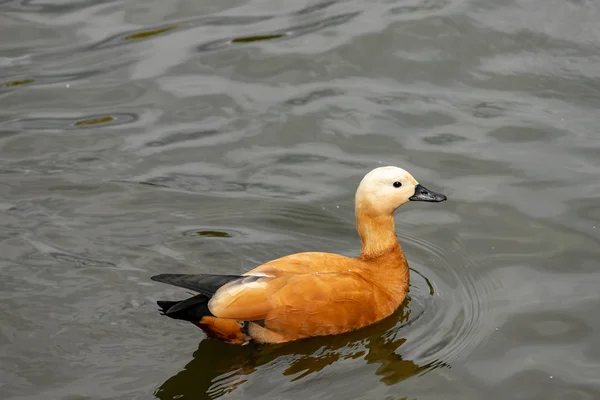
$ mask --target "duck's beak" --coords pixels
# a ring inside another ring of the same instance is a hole
[[[414,195],[409,198],[410,201],[416,201],[435,202],[439,202],[447,200],[447,197],[443,194],[434,192],[426,188],[420,184],[416,184]]]

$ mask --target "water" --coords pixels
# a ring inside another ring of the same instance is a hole
[[[600,136],[598,130],[600,99],[600,5],[584,0],[485,1],[481,0],[361,1],[184,0],[173,2],[132,0],[128,2],[1,1],[0,6],[0,387],[4,399],[178,399],[182,398],[271,399],[600,399],[599,243],[600,221]],[[240,273],[270,259],[294,252],[322,250],[355,256],[359,245],[354,226],[352,197],[359,180],[370,169],[387,163],[408,169],[426,186],[449,195],[448,203],[406,205],[397,214],[398,233],[413,270],[410,298],[392,318],[356,333],[277,346],[232,346],[206,339],[196,327],[159,316],[154,300],[181,298],[182,290],[151,282],[150,275],[166,272]]]

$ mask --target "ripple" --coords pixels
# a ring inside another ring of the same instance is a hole
[[[187,232],[184,234],[191,236],[215,237],[221,237],[229,238],[233,236],[229,233],[227,232],[215,231],[211,231],[213,230],[208,231],[204,230],[205,231],[197,231]]]
[[[77,1],[76,3],[62,4],[54,4],[47,2],[38,2],[30,0],[2,0],[0,3],[5,11],[37,13],[42,14],[61,14],[75,11],[76,10],[88,8],[92,6],[97,6],[103,4],[114,2],[114,0],[97,0]]]
[[[415,13],[423,11],[438,11],[444,9],[452,3],[448,0],[421,0],[419,1],[413,1],[414,5],[406,5],[394,7],[388,11],[393,15],[402,14],[402,15]]]
[[[190,132],[180,132],[174,133],[161,139],[148,142],[145,146],[152,147],[162,147],[174,144],[202,139],[222,133],[221,131],[212,129],[207,130],[202,130]]]
[[[512,105],[507,102],[491,102],[481,102],[475,105],[474,104],[472,115],[477,118],[489,119],[494,118],[502,117],[506,115]]]
[[[416,258],[410,263],[414,272],[411,276],[411,280],[417,279],[425,281],[417,284],[410,289],[411,301],[409,308],[413,305],[412,301],[416,300],[417,309],[424,308],[422,316],[418,324],[413,324],[412,330],[407,333],[407,350],[415,359],[425,363],[440,360],[450,364],[454,359],[466,357],[485,337],[486,329],[482,329],[488,294],[491,289],[490,283],[483,281],[481,276],[475,275],[473,266],[460,242],[457,242],[447,251],[419,236],[406,232],[410,230],[408,226],[399,236],[409,259]],[[432,293],[430,301],[426,301],[428,293]]]
[[[107,261],[100,260],[73,254],[58,249],[50,245],[35,239],[26,236],[26,240],[38,250],[41,255],[47,255],[57,260],[71,264],[81,268],[116,268],[117,264]]]
[[[169,26],[155,27],[148,29],[138,30],[123,32],[105,39],[90,46],[85,50],[92,51],[110,48],[126,44],[129,42],[136,41],[143,39],[154,38],[152,37],[163,35],[173,31],[179,28],[179,25],[167,25]]]
[[[243,44],[260,40],[268,40],[298,37],[330,27],[343,24],[348,22],[360,14],[360,12],[353,12],[334,16],[320,20],[315,22],[277,30],[270,32],[265,32],[238,38],[234,37],[225,38],[208,42],[200,45],[195,49],[199,52],[208,52],[230,47],[236,44]]]
[[[338,164],[338,168],[345,168],[356,165],[357,161],[353,160],[349,161],[342,158],[318,155],[300,151],[286,154],[278,149],[271,149],[270,153],[265,149],[265,156],[260,164],[255,163],[258,158],[259,150],[255,149],[249,152],[245,152],[240,149],[231,153],[228,157],[236,160],[237,168],[229,169],[206,163],[191,163],[184,165],[167,166],[155,169],[140,175],[119,180],[124,183],[144,184],[157,188],[197,194],[211,193],[212,195],[233,198],[279,198],[316,200],[341,190],[339,184],[327,181],[335,179],[330,175],[336,172],[332,166]],[[290,171],[292,165],[304,165],[305,169],[313,171],[316,176],[321,175],[324,182],[310,182],[299,180]],[[245,164],[243,159],[254,151],[254,164]],[[287,170],[282,169],[283,164],[278,165],[268,162],[274,158],[287,163]],[[330,172],[319,166],[329,164]],[[189,136],[185,135],[178,138],[184,140],[189,140]],[[269,168],[276,168],[276,171],[270,171]]]
[[[450,133],[442,133],[434,135],[423,138],[424,142],[434,145],[450,145],[455,143],[464,141],[469,139],[462,136]]]
[[[284,104],[294,106],[303,106],[315,101],[328,97],[335,97],[344,95],[346,93],[344,91],[337,89],[327,88],[319,89],[312,91],[306,95],[299,97],[293,98],[285,101]]]
[[[190,29],[202,26],[241,26],[264,21],[273,18],[269,16],[223,16],[219,17],[206,17],[177,22],[173,24],[153,26],[149,28],[127,31],[111,36],[89,46],[84,50],[91,51],[110,48],[125,45],[133,41],[149,39],[186,29]]]
[[[104,267],[115,268],[116,264],[109,262],[81,257],[82,256],[76,256],[66,253],[52,252],[47,254],[57,260],[70,263],[79,267]]]
[[[566,136],[567,132],[558,130],[558,129],[548,126],[541,127],[525,126],[516,126],[504,126],[491,130],[488,134],[489,136],[494,138],[501,142],[508,143],[540,142],[545,141],[549,142],[551,141],[560,139],[562,136]]]
[[[100,125],[104,127],[111,126],[116,126],[133,123],[139,119],[138,115],[131,113],[110,113],[112,114],[89,115],[78,118],[27,118],[14,120],[7,124],[25,130],[65,130],[82,129],[94,127]]]
[[[66,82],[70,82],[87,79],[104,72],[102,69],[88,69],[86,70],[66,73],[50,74],[38,74],[17,78],[12,78],[12,80],[4,83],[0,83],[0,93],[4,93],[28,87],[36,87],[44,85],[49,85]],[[122,67],[128,64],[127,62],[122,62],[118,65],[113,65],[113,68]]]
[[[271,231],[264,229],[259,230],[249,227],[245,227],[239,224],[234,227],[225,225],[211,224],[212,225],[186,226],[181,226],[175,231],[179,234],[167,240],[170,243],[183,241],[182,237],[196,241],[211,241],[222,239],[226,239],[233,242],[236,246],[243,244],[256,244],[260,238],[261,243],[266,241],[272,243],[280,242],[284,240],[291,240],[292,237],[283,233]],[[241,218],[244,213],[239,213]],[[244,222],[240,217],[240,223]]]

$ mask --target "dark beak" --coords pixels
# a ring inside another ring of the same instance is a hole
[[[426,188],[420,184],[415,185],[415,191],[414,195],[409,198],[410,201],[416,201],[435,202],[439,202],[447,200],[447,197],[443,194],[434,192]]]

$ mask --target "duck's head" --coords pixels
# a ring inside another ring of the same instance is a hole
[[[403,204],[409,201],[439,202],[444,201],[448,198],[443,194],[434,192],[426,188],[422,185],[409,173],[403,169],[394,166],[378,167],[371,171],[364,177],[360,183],[356,193],[356,207],[364,212],[368,210],[377,214],[390,214]]]

